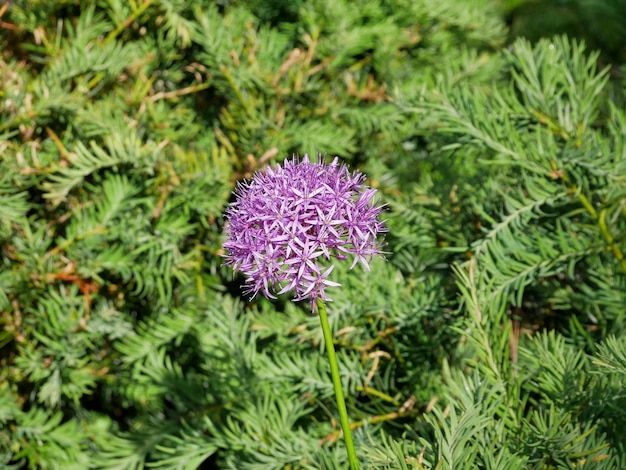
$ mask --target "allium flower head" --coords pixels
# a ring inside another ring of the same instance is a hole
[[[388,230],[378,218],[383,206],[377,206],[374,197],[377,191],[362,184],[366,176],[357,171],[351,173],[345,164],[339,164],[337,157],[329,166],[323,162],[311,163],[306,154],[301,162],[296,157],[277,166],[255,174],[251,181],[239,184],[235,192],[236,200],[227,208],[225,230],[227,239],[223,246],[227,251],[225,264],[247,275],[243,293],[255,296],[259,292],[269,298],[291,291],[295,294],[294,300],[310,299],[312,305],[317,298],[332,300],[325,295],[325,287],[341,285],[329,279],[335,260],[352,259],[351,269],[359,262],[369,271],[368,261],[374,256],[382,256],[382,243],[378,241],[378,235]]]

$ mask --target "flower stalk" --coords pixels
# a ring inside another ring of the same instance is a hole
[[[338,363],[334,347],[333,336],[331,330],[325,305],[321,299],[317,297],[317,308],[323,332],[324,339],[329,361],[335,396],[345,443],[348,455],[350,470],[358,470],[359,468],[353,441],[351,429],[349,421],[339,372]]]
[[[371,258],[384,256],[383,243],[378,237],[389,229],[378,219],[384,207],[376,203],[376,190],[364,185],[365,175],[357,171],[352,172],[336,158],[329,165],[322,160],[311,162],[306,154],[302,161],[295,157],[277,166],[255,174],[251,181],[239,183],[235,193],[236,199],[226,210],[225,264],[246,275],[243,292],[253,297],[260,293],[271,300],[290,291],[295,301],[309,300],[312,310],[317,306],[330,365],[336,400],[351,470],[359,469],[339,373],[339,369],[325,303],[332,300],[326,293],[327,287],[339,287],[340,283],[330,280],[336,261],[351,261],[350,270],[360,263],[368,271]]]

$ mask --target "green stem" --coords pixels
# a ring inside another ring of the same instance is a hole
[[[324,302],[318,298],[317,301],[317,307],[323,332],[326,347],[330,365],[336,400],[338,409],[350,466],[350,470],[358,470],[359,468],[355,450],[343,392],[340,377],[338,363],[334,348],[333,337],[328,319],[326,308]]]
[[[601,234],[620,265],[622,270],[626,275],[626,257],[618,244],[615,240],[609,228],[606,223],[606,210],[602,209],[600,213],[598,213],[589,199],[583,194],[582,189],[578,187],[570,181],[565,173],[562,178],[564,182],[570,185],[570,189],[578,195],[578,199],[586,210],[597,223]]]

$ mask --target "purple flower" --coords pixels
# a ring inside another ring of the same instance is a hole
[[[228,240],[223,245],[227,252],[225,264],[245,274],[244,293],[254,296],[259,292],[269,298],[291,291],[295,294],[294,300],[309,299],[313,305],[317,298],[330,301],[325,292],[325,287],[341,285],[328,279],[334,267],[333,261],[352,258],[351,270],[359,261],[369,271],[369,260],[374,256],[382,256],[382,242],[378,242],[378,235],[388,230],[378,218],[383,207],[375,204],[374,197],[377,191],[364,185],[365,176],[357,171],[351,174],[346,165],[338,163],[337,157],[329,166],[323,162],[311,163],[306,154],[301,162],[295,157],[281,165],[256,173],[251,181],[239,184],[235,192],[236,200],[227,208],[225,232]]]

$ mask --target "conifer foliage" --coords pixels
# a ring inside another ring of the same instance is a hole
[[[21,0],[0,7],[0,467],[16,469],[294,469],[347,468],[339,425],[333,419],[333,391],[318,324],[307,305],[293,304],[288,293],[271,302],[259,296],[249,301],[224,263],[225,213],[239,181],[295,155],[325,153],[363,171],[384,205],[388,260],[376,259],[370,272],[337,265],[329,313],[359,459],[363,468],[398,469],[626,469],[626,378],[626,90],[623,65],[566,35],[511,43],[499,1],[314,0],[297,2],[144,0],[65,1]]]

